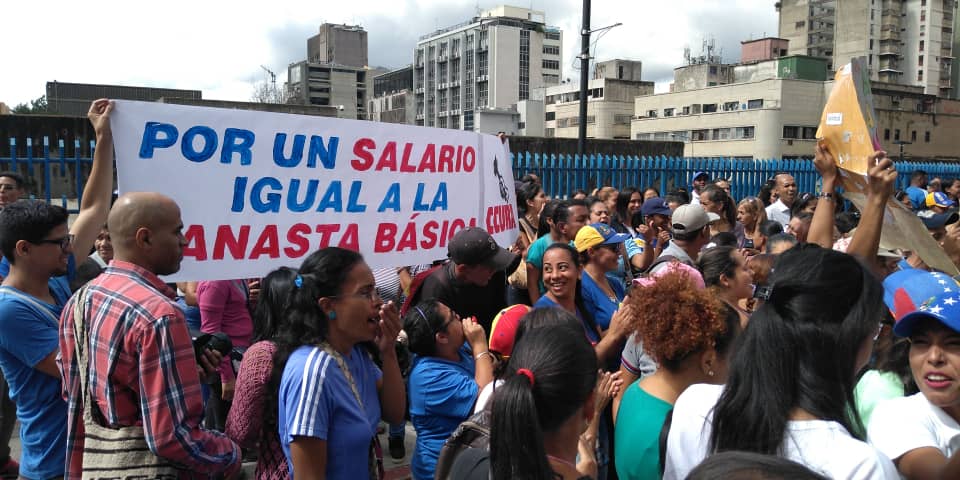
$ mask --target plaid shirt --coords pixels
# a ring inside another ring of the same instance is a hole
[[[216,473],[230,473],[240,466],[240,448],[223,434],[200,429],[199,424],[203,416],[201,387],[191,338],[181,311],[172,300],[174,292],[152,273],[134,264],[115,260],[103,273],[88,284],[88,300],[85,306],[88,339],[90,392],[102,415],[94,414],[94,419],[110,427],[142,425],[150,450],[183,469],[181,478],[204,477]],[[63,377],[63,393],[68,402],[67,479],[81,478],[84,435],[82,403],[79,393],[79,371],[75,356],[74,325],[74,295],[64,308],[61,323],[59,368]]]

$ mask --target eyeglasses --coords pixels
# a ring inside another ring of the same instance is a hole
[[[45,239],[30,243],[39,244],[48,244],[59,245],[62,250],[66,250],[74,241],[74,234],[69,234],[63,237],[55,239]]]
[[[436,330],[435,330],[434,334],[445,331],[449,325],[455,321],[459,321],[460,319],[459,315],[455,312],[451,312],[450,318],[449,318]]]
[[[360,298],[371,301],[374,301],[381,298],[376,288],[372,288],[370,291],[366,292],[361,291],[356,293],[333,296],[328,298],[337,299],[356,298]]]

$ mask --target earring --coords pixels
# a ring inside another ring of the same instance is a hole
[[[713,377],[715,375],[713,370],[709,370],[711,371],[708,371],[708,376]]]
[[[334,320],[336,319],[336,315],[335,311],[332,311],[327,314],[328,320]]]

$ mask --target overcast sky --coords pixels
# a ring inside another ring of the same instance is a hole
[[[413,49],[419,36],[439,28],[469,20],[480,9],[488,9],[505,2],[466,0],[386,0],[312,1],[300,0],[242,1],[168,0],[163,2],[109,1],[90,2],[33,0],[25,1],[8,0],[0,5],[0,101],[12,106],[44,95],[46,81],[114,84],[203,90],[203,98],[248,101],[255,83],[266,80],[261,64],[277,73],[279,84],[285,80],[287,65],[306,58],[306,41],[323,22],[361,24],[368,32],[369,58],[372,66],[401,67],[412,63]],[[623,22],[597,41],[595,55],[597,59],[625,58],[643,61],[643,79],[660,82],[659,89],[672,79],[672,69],[682,64],[685,45],[697,55],[705,38],[714,38],[726,61],[739,59],[740,40],[777,35],[777,16],[773,0],[593,0],[591,28]],[[580,47],[581,0],[516,0],[507,4],[544,11],[547,23],[563,29],[563,77],[576,79],[579,73],[572,67]]]

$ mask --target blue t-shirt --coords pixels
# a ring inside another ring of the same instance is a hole
[[[459,425],[470,416],[479,391],[475,379],[475,361],[466,343],[460,350],[460,362],[454,362],[433,356],[415,357],[409,379],[410,417],[417,434],[416,448],[411,463],[411,470],[415,479],[432,480],[440,451],[444,443]]]
[[[588,340],[594,345],[600,342],[600,337],[597,331],[587,325],[580,311],[578,310],[576,315],[583,327]],[[558,308],[563,309],[563,307],[550,299],[547,295],[543,295],[533,306],[535,308]]]
[[[22,449],[20,461],[20,475],[34,480],[64,476],[66,447],[67,404],[62,398],[61,381],[34,368],[40,361],[59,349],[59,319],[63,306],[71,295],[67,276],[50,278],[48,285],[56,304],[50,304],[10,287],[0,287],[0,367],[8,384],[10,398],[16,403]],[[73,262],[70,256],[68,271],[73,272]],[[25,295],[32,300],[25,299],[19,295]]]
[[[927,194],[927,191],[918,187],[911,186],[904,190],[908,195],[911,201],[914,212],[915,211],[921,210],[926,208],[925,202]]]
[[[349,383],[334,358],[317,346],[302,346],[291,354],[284,369],[279,390],[278,430],[283,450],[287,460],[291,479],[295,476],[291,455],[290,444],[296,436],[314,437],[327,442],[326,478],[331,480],[365,478],[369,475],[368,464],[370,443],[376,432],[381,413],[377,384],[383,374],[362,347],[356,345],[348,358],[344,358],[358,389],[364,407],[359,405]]]
[[[612,299],[608,297],[605,293],[589,274],[584,271],[581,276],[581,291],[583,298],[585,307],[593,316],[598,326],[604,330],[608,329],[611,321],[612,316],[617,310],[625,295],[625,288],[623,284],[619,279],[613,278],[609,275],[605,275],[605,279],[615,293],[616,298]]]

